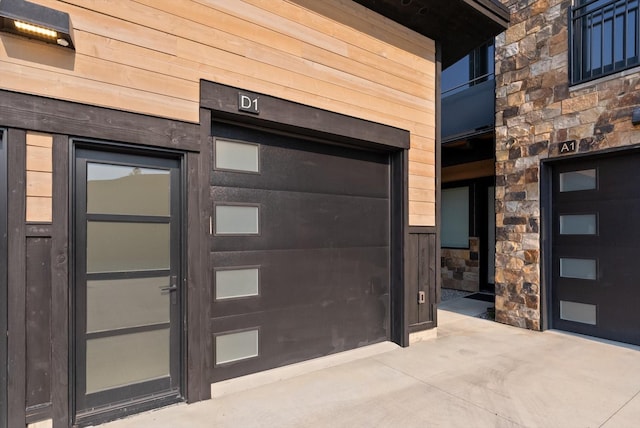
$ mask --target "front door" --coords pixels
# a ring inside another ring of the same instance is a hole
[[[621,155],[577,160],[559,163],[554,167],[553,182],[553,214],[552,289],[553,327],[564,330],[640,345],[640,313],[638,309],[640,297],[636,267],[640,238],[640,167],[640,153],[626,153]]]
[[[179,160],[77,148],[76,152],[75,173],[75,282],[74,286],[75,334],[75,407],[76,423],[91,423],[142,410],[180,399],[180,355],[181,272],[180,165]]]

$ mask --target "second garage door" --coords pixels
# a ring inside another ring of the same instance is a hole
[[[212,234],[213,297],[211,328],[213,333],[213,380],[220,380],[388,340],[390,327],[389,316],[390,271],[389,242],[390,183],[388,154],[324,144],[230,125],[216,124],[213,129],[215,137],[211,194],[213,206]]]
[[[640,288],[636,266],[640,235],[640,167],[640,154],[631,152],[626,154],[584,159],[560,163],[554,167],[553,182],[553,220],[552,283],[553,326],[560,329],[640,345]]]

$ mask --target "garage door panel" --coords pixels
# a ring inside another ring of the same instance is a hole
[[[340,147],[294,139],[284,139],[285,143],[279,142],[277,138],[266,138],[257,135],[250,142],[262,143],[259,150],[260,162],[260,174],[254,174],[213,170],[212,184],[217,186],[269,190],[281,190],[344,195],[355,195],[387,198],[389,194],[388,189],[388,174],[389,158],[387,154],[361,151]]]
[[[238,153],[247,151],[246,165],[258,172],[213,171],[210,193],[213,212],[210,246],[213,274],[211,312],[210,324],[215,357],[211,376],[212,380],[221,380],[386,340],[390,337],[389,321],[390,283],[390,157],[388,153],[377,153],[226,125],[214,125],[215,140],[245,141],[254,146],[238,147]],[[232,227],[218,231],[217,220],[234,222],[241,211],[250,214],[244,236]],[[232,144],[221,145],[221,158],[225,156],[223,150],[235,151]],[[223,287],[220,293],[215,279],[220,271]],[[260,167],[255,168],[256,143]],[[230,159],[226,166],[233,166],[236,159]],[[220,209],[232,214],[216,213]],[[259,230],[250,229],[259,223]],[[260,217],[254,221],[256,211]]]
[[[214,302],[212,309],[214,317],[222,317],[240,313],[249,313],[317,302],[322,305],[329,305],[339,301],[347,301],[373,296],[388,300],[388,264],[389,256],[387,247],[372,247],[368,248],[324,249],[301,251],[219,252],[212,254],[212,265],[219,269],[240,268],[248,266],[259,268],[259,296],[254,296],[219,300]],[[215,279],[211,295],[216,296]]]
[[[313,303],[244,315],[232,316],[213,319],[210,327],[214,336],[212,342],[216,356],[216,343],[215,336],[229,332],[258,329],[259,333],[259,356],[225,364],[214,365],[213,377],[216,381],[301,361],[387,340],[388,336],[389,322],[385,315],[388,311],[388,299],[370,298],[338,302],[328,305]]]
[[[239,237],[219,235],[215,237],[215,251],[240,251],[248,247],[255,250],[266,249],[292,249],[381,246],[388,246],[388,217],[389,205],[386,199],[318,194],[240,189],[217,188],[212,192],[215,204],[259,204],[260,235],[256,236]]]

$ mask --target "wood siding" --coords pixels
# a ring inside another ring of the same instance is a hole
[[[26,222],[52,222],[52,192],[53,172],[52,157],[53,135],[31,132],[27,132],[26,141]]]
[[[4,33],[0,35],[0,67],[3,76],[0,88],[15,91],[198,123],[200,80],[204,79],[408,130],[411,134],[411,149],[409,155],[409,221],[411,225],[435,226],[435,139],[436,71],[434,42],[347,0],[316,1],[312,0],[223,0],[175,1],[143,0],[134,1],[72,0],[68,1],[34,0],[34,2],[70,13],[74,29],[75,52],[42,44]]]

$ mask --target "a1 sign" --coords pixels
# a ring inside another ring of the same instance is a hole
[[[560,154],[574,152],[576,151],[576,141],[574,140],[572,141],[571,141],[560,143],[560,151],[559,149]]]
[[[260,114],[259,105],[259,96],[252,94],[244,92],[238,92],[238,110],[250,113],[256,114]]]

